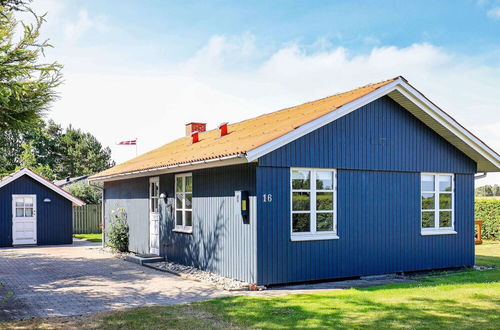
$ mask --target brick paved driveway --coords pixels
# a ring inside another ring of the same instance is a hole
[[[100,250],[100,245],[78,240],[72,245],[24,248],[0,248],[0,282],[5,285],[0,291],[0,297],[6,292],[14,292],[13,296],[0,305],[0,320],[19,319],[24,318],[78,315],[113,309],[156,304],[172,304],[212,298],[228,294],[209,285],[184,279],[115,258]]]

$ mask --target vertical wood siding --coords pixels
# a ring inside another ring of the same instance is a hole
[[[378,170],[427,172],[435,171],[457,173],[476,173],[476,163],[453,146],[390,98],[385,96],[347,115],[264,156],[259,159],[259,165],[266,166],[291,167],[291,166]]]
[[[102,233],[101,223],[102,225],[102,204],[88,204],[81,206],[73,206],[72,210],[73,218],[73,234],[81,234]]]
[[[272,284],[387,273],[474,265],[473,221],[474,217],[474,182],[473,175],[476,171],[476,164],[388,97],[383,97],[332,123],[290,143],[260,158],[257,170],[257,203],[258,221],[257,236],[258,284]],[[290,167],[338,168],[337,219],[338,240],[290,242]],[[420,172],[442,172],[455,173],[455,228],[458,234],[454,235],[422,236],[420,232]],[[260,197],[264,194],[273,194],[273,203],[263,203]]]
[[[105,230],[109,229],[112,218],[111,211],[120,208],[124,208],[127,214],[127,219],[129,226],[129,250],[133,252],[144,254],[149,252],[149,216],[148,193],[148,188],[149,178],[143,177],[125,180],[106,182],[104,186],[104,212]],[[104,238],[107,239],[107,234]]]
[[[161,254],[169,260],[179,263],[190,265],[222,275],[253,283],[256,281],[256,213],[255,190],[255,164],[201,170],[192,172],[193,176],[193,234],[188,234],[173,232],[174,226],[174,174],[162,175],[160,179],[160,190],[168,193],[169,199],[161,204]],[[248,225],[244,223],[238,207],[235,203],[234,192],[238,190],[247,190],[250,194],[250,220]]]
[[[289,183],[290,173],[288,168],[258,167],[257,172],[257,195],[273,194],[273,203],[258,203],[258,284],[272,284],[315,280],[408,271],[467,266],[474,265],[473,217],[473,174],[456,174],[455,211],[455,228],[458,234],[454,235],[424,236],[420,235],[420,173],[404,172],[338,170],[337,228],[340,239],[336,240],[290,242],[290,212]]]
[[[12,194],[33,194],[37,195],[37,245],[64,244],[72,244],[72,219],[71,202],[55,192],[27,176],[23,176],[8,184],[0,189],[0,247],[12,246]],[[44,198],[48,198],[52,201],[48,203],[43,202]]]

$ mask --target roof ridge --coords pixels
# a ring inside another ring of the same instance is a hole
[[[250,120],[254,119],[259,118],[291,109],[309,104],[324,100],[332,97],[350,93],[354,92],[354,91],[374,85],[382,84],[390,81],[394,81],[400,78],[406,81],[405,77],[399,76],[393,78],[387,79],[373,83],[371,83],[358,87],[352,89],[344,92],[341,92],[324,97],[317,99],[309,101],[296,105],[291,106],[270,112],[259,115],[258,116],[246,119],[233,123],[228,124],[229,126],[241,123]]]

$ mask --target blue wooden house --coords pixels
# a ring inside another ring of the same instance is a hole
[[[82,206],[84,202],[29,169],[24,168],[0,180],[0,247],[32,245],[72,244],[72,205]]]
[[[191,265],[226,276],[261,285],[265,285],[379,274],[470,266],[474,265],[474,173],[500,171],[500,156],[433,103],[401,77],[392,79],[229,125],[225,123],[207,132],[203,123],[186,124],[186,136],[91,177],[91,181],[104,181],[104,206],[105,226],[109,228],[111,210],[123,207],[127,213],[130,230],[130,250],[137,253],[157,254],[177,263]]]

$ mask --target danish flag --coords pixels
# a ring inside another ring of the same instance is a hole
[[[122,141],[117,143],[117,145],[137,145],[137,139],[133,139],[135,140]]]

